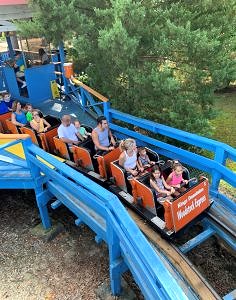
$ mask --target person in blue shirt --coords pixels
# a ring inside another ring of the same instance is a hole
[[[19,52],[17,51],[15,55],[15,63],[21,70],[22,66],[24,66],[24,62],[21,52]]]
[[[4,96],[0,95],[0,115],[8,112],[8,108],[3,99],[3,97]]]
[[[21,103],[17,100],[13,102],[12,108],[12,112],[11,119],[12,123],[18,126],[22,127],[26,125],[27,124],[27,120],[26,116],[21,107]]]
[[[10,93],[6,92],[4,93],[3,94],[3,99],[5,103],[8,108],[9,111],[12,111],[12,107],[13,101],[11,98],[11,97]]]

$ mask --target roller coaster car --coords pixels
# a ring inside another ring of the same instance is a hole
[[[2,129],[3,132],[6,132],[8,130],[6,122],[6,120],[11,118],[11,114],[13,113],[10,112],[6,112],[8,113],[1,114],[0,117],[0,122]]]
[[[51,116],[47,116],[43,118],[48,121],[51,126],[46,132],[42,133],[39,134],[28,125],[24,126],[19,129],[21,133],[30,135],[32,142],[38,145],[44,149],[44,150],[53,154],[54,154],[55,150],[55,147],[53,138],[57,133],[57,129],[60,123],[60,119]]]
[[[155,191],[150,185],[150,174],[148,173],[138,178],[127,178],[126,171],[119,165],[118,160],[111,163],[111,169],[113,181],[115,182],[115,186],[110,186],[110,190],[116,194],[121,200],[129,205],[156,228],[168,237],[169,237],[175,234],[188,224],[193,221],[205,211],[210,206],[208,181],[205,177],[199,181],[196,180],[191,182],[192,183],[191,187],[187,186],[187,190],[174,199],[165,198],[157,199]],[[171,164],[169,161],[160,167],[165,177],[167,177],[171,171]],[[189,171],[184,167],[183,178],[185,179],[189,179]]]
[[[184,193],[173,199],[165,198],[161,198],[161,205],[159,202],[160,198],[157,199],[155,191],[151,188],[149,182],[150,178],[149,174],[142,177],[131,181],[132,187],[132,192],[135,205],[141,207],[141,211],[149,221],[162,230],[169,236],[177,232],[189,223],[196,219],[196,218],[210,206],[209,195],[209,190],[208,180],[204,178],[187,189]]]
[[[211,205],[208,196],[208,180],[205,178],[198,182],[196,182],[183,193],[176,198],[172,199],[165,198],[157,199],[155,191],[150,186],[150,173],[146,173],[138,178],[128,177],[125,170],[119,164],[118,159],[121,152],[118,147],[109,152],[105,152],[100,155],[95,154],[94,145],[92,139],[88,138],[77,146],[72,146],[73,155],[74,161],[78,169],[103,185],[118,196],[122,201],[130,206],[149,222],[158,230],[167,237],[172,236],[195,219]],[[172,169],[172,164],[168,161],[165,163],[159,160],[158,154],[147,148],[146,149],[150,160],[155,161],[160,167],[166,179]],[[189,179],[189,172],[185,167],[183,174],[184,179]]]

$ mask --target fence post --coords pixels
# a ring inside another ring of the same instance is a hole
[[[10,35],[7,35],[6,38],[7,43],[9,51],[9,55],[12,60],[14,57],[14,52],[12,44]]]
[[[59,51],[61,64],[62,80],[63,78],[64,89],[66,96],[69,93],[68,80],[65,76],[64,65],[65,61],[65,57],[64,46],[63,42],[60,42],[58,48],[59,46]]]
[[[37,204],[42,222],[43,225],[45,229],[47,229],[51,227],[51,222],[49,216],[47,205],[47,204],[51,197],[50,193],[46,190],[43,187],[42,177],[46,175],[41,174],[40,168],[33,164],[30,160],[28,151],[28,147],[33,146],[32,142],[30,138],[26,138],[28,139],[22,141],[22,144],[27,164],[29,168],[30,172],[35,184],[35,189],[34,187]]]
[[[84,113],[85,111],[86,101],[86,97],[84,91],[85,90],[81,87],[78,89],[80,90],[81,102],[82,107],[83,111]]]
[[[109,123],[111,122],[111,119],[109,111],[110,107],[110,103],[108,100],[107,102],[103,102],[103,111],[104,115]]]
[[[226,153],[223,148],[219,147],[217,147],[215,153],[215,155],[214,160],[220,164],[225,165],[227,156]],[[219,184],[221,179],[221,175],[219,171],[213,170],[212,173],[212,181],[211,188],[213,191],[214,192],[218,192]]]
[[[117,236],[111,223],[108,219],[107,222],[107,239],[109,251],[110,271],[110,277],[112,294],[115,295],[120,295],[121,291],[121,283],[122,265],[124,265],[123,259],[121,256],[120,246],[120,242],[118,236]]]

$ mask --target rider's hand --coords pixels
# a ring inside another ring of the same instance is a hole
[[[131,174],[134,176],[137,176],[138,174],[137,170],[132,170]]]

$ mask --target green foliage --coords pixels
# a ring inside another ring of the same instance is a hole
[[[38,36],[44,36],[46,40],[53,43],[57,45],[62,41],[71,39],[74,35],[77,29],[77,25],[81,22],[80,15],[75,13],[75,6],[77,1],[69,0],[63,0],[59,1],[55,0],[31,0],[30,5],[35,13],[34,12],[34,17],[31,22],[27,20],[18,22],[19,29],[23,36],[27,37]]]
[[[205,135],[209,135],[211,128],[209,120],[213,114],[212,106],[213,102],[213,92],[235,78],[235,60],[232,55],[235,51],[236,0],[202,0],[198,1],[178,0],[147,0],[143,1],[121,0],[72,0],[31,0],[32,5],[37,13],[32,23],[21,24],[23,33],[36,32],[55,44],[62,40],[70,42],[71,52],[81,72],[83,70],[89,75],[89,84],[110,98],[114,107],[141,117],[189,131]]]
[[[235,124],[236,116],[236,95],[235,91],[230,93],[218,94],[216,96],[215,106],[218,112],[217,116],[211,121],[212,126],[215,128],[213,138],[219,141],[221,141],[235,148],[236,148],[236,132],[235,128],[236,128]],[[235,164],[235,172],[236,170],[236,162]]]

